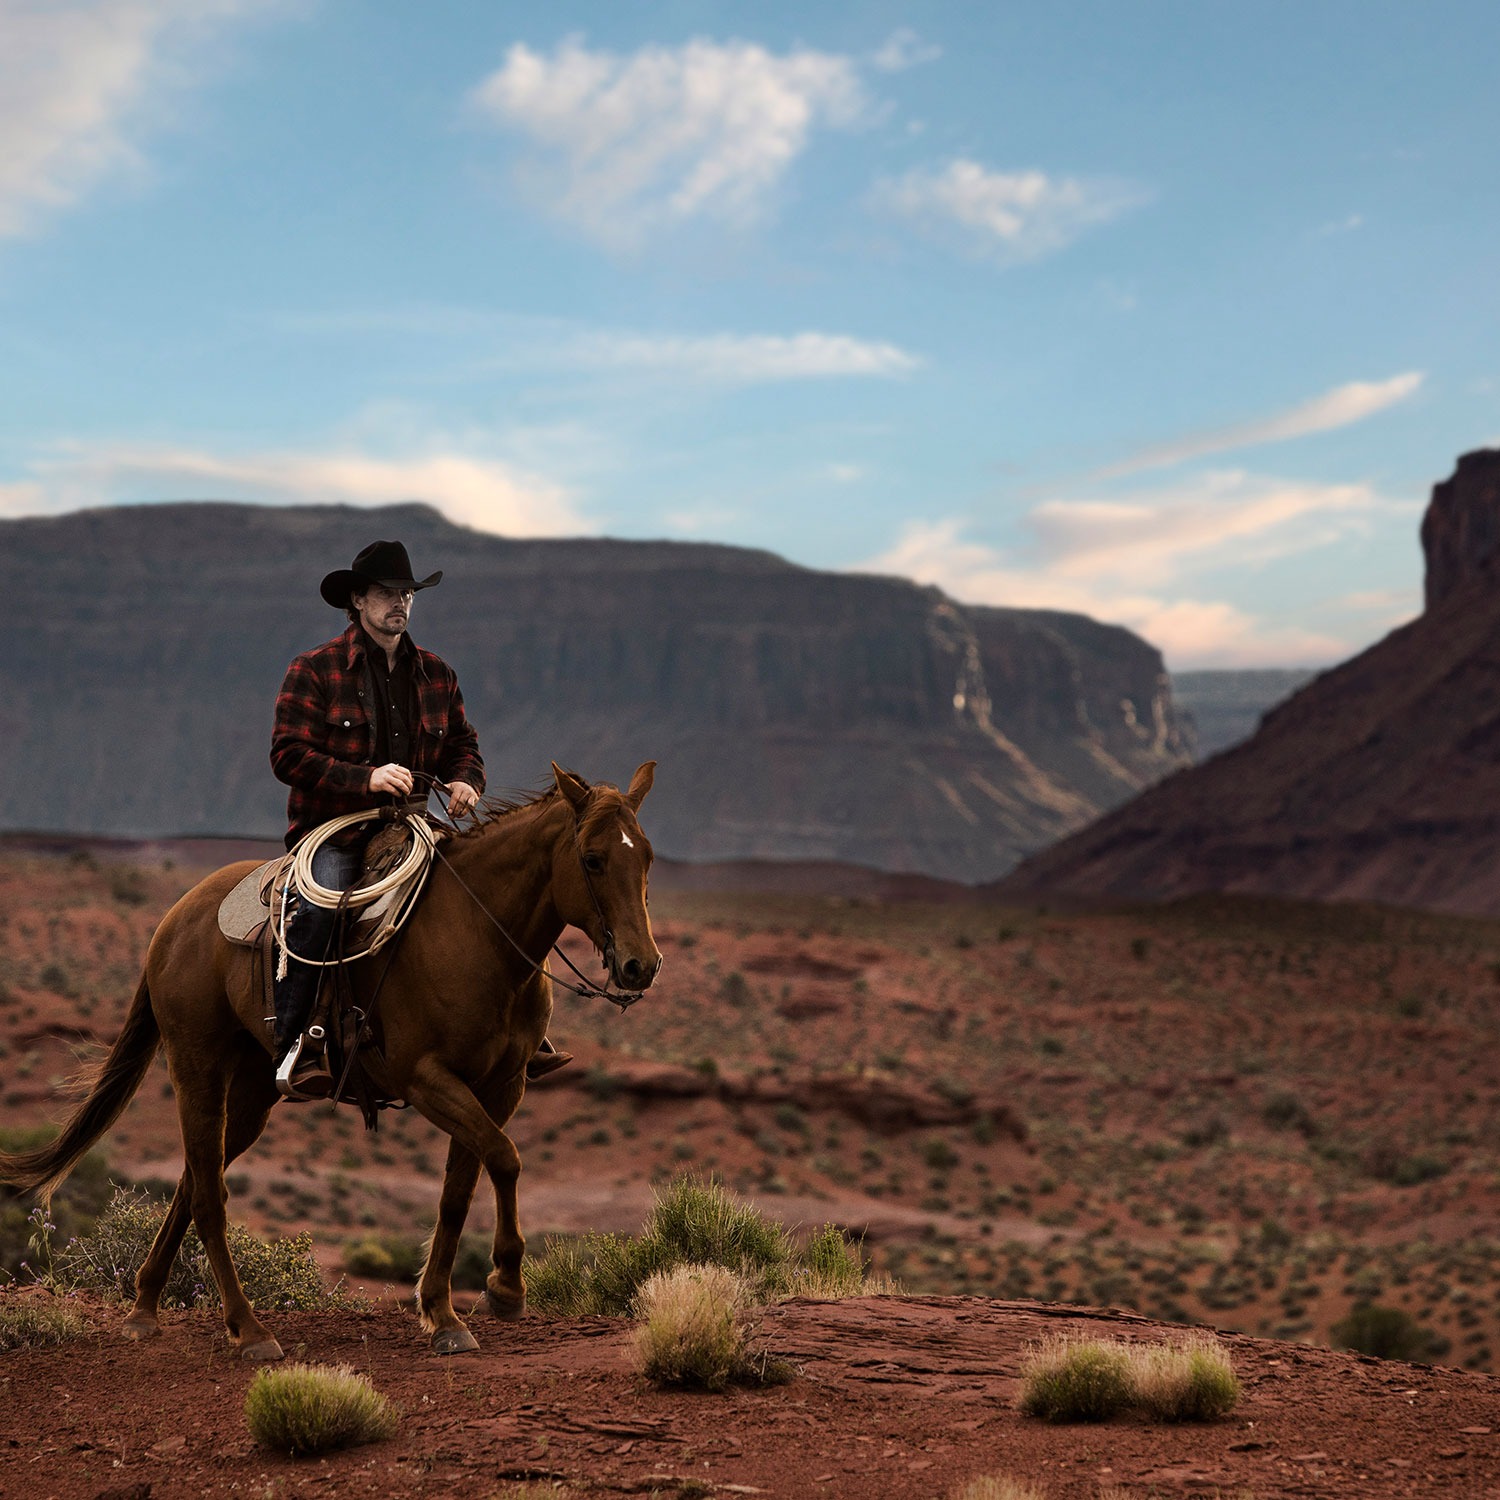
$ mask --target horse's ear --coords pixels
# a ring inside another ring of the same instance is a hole
[[[569,802],[576,812],[581,811],[589,793],[589,787],[581,778],[557,765],[555,760],[552,764],[557,789]]]
[[[656,761],[643,762],[635,772],[624,799],[634,811],[638,811],[642,802],[653,786]]]

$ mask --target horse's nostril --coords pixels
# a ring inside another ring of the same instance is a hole
[[[626,961],[622,967],[622,976],[627,982],[634,983],[640,979],[644,971],[641,963],[633,958]]]

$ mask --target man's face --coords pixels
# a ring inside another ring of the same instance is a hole
[[[371,584],[365,592],[351,594],[351,604],[359,615],[366,632],[373,636],[399,637],[407,628],[415,591],[394,589],[378,584]]]

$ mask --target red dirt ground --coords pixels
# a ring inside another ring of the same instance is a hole
[[[1500,1428],[1495,1369],[1500,1323],[1500,923],[1373,909],[1237,899],[1075,914],[935,897],[693,890],[653,889],[653,914],[667,966],[651,997],[624,1017],[562,996],[552,1032],[580,1061],[528,1095],[511,1129],[523,1156],[522,1222],[535,1250],[550,1231],[638,1230],[656,1184],[683,1170],[715,1171],[768,1214],[801,1227],[832,1220],[865,1235],[866,1253],[910,1291],[995,1297],[789,1306],[767,1315],[771,1343],[805,1368],[790,1388],[718,1398],[658,1395],[630,1375],[625,1326],[607,1322],[479,1327],[486,1349],[472,1360],[432,1361],[409,1312],[277,1320],[288,1350],[365,1367],[409,1413],[395,1441],[317,1466],[255,1458],[237,1414],[245,1379],[207,1315],[172,1313],[169,1338],[142,1350],[114,1342],[115,1310],[99,1308],[100,1338],[59,1352],[0,1355],[0,1462],[0,1496],[88,1495],[152,1481],[159,1496],[230,1483],[268,1494],[335,1472],[346,1486],[413,1487],[425,1462],[433,1490],[501,1494],[501,1470],[530,1468],[672,1492],[666,1473],[779,1494],[942,1495],[962,1475],[998,1468],[1045,1479],[1047,1494],[1092,1496],[1106,1479],[1130,1494],[1500,1494],[1487,1426]],[[78,1050],[113,1039],[156,920],[203,869],[239,848],[0,847],[0,1128],[57,1122]],[[1233,1421],[1206,1429],[1040,1427],[1012,1410],[1016,1350],[1072,1312],[1057,1303],[1107,1306],[1289,1342],[1232,1342],[1248,1393]],[[307,1230],[330,1271],[371,1234],[414,1241],[430,1226],[445,1143],[418,1117],[388,1114],[370,1136],[350,1110],[279,1107],[261,1143],[231,1170],[231,1213],[263,1235]],[[117,1178],[168,1184],[181,1167],[172,1097],[159,1069],[102,1147]],[[1444,1368],[1375,1363],[1318,1348],[1357,1302],[1407,1312]],[[185,1435],[186,1447],[154,1475],[113,1469],[119,1451],[69,1448],[84,1391],[125,1427],[127,1466],[148,1448]],[[666,1421],[681,1442],[653,1444],[642,1413]],[[578,1427],[617,1418],[642,1436]],[[181,1467],[200,1449],[221,1467]]]
[[[1026,1344],[1053,1333],[1147,1339],[1179,1332],[1137,1317],[1030,1302],[901,1297],[788,1303],[766,1312],[760,1337],[799,1372],[788,1386],[718,1395],[661,1392],[634,1373],[627,1321],[603,1318],[476,1325],[481,1351],[447,1360],[429,1354],[412,1315],[387,1306],[356,1314],[283,1315],[275,1328],[291,1354],[359,1368],[402,1410],[395,1439],[319,1459],[295,1460],[258,1449],[240,1414],[251,1370],[231,1355],[208,1315],[176,1314],[162,1340],[135,1346],[113,1336],[114,1309],[95,1308],[100,1334],[61,1348],[0,1356],[0,1495],[30,1500],[135,1497],[296,1494],[504,1496],[516,1481],[554,1479],[570,1494],[830,1496],[925,1500],[983,1473],[1027,1479],[1053,1500],[1159,1495],[1380,1497],[1500,1495],[1500,1380],[1484,1375],[1374,1360],[1296,1345],[1224,1335],[1245,1392],[1233,1416],[1209,1425],[1162,1426],[1125,1418],[1094,1426],[1053,1426],[1017,1413],[1018,1369]]]

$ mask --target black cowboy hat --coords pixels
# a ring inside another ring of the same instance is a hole
[[[331,572],[321,581],[320,592],[325,601],[336,608],[349,608],[353,592],[362,592],[374,583],[391,588],[419,590],[439,584],[443,575],[441,570],[420,581],[416,580],[404,545],[398,541],[376,541],[361,551],[355,558],[350,568]]]

